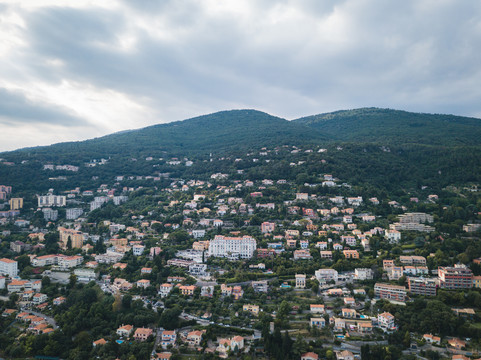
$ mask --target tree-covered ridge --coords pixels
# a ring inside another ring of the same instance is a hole
[[[212,151],[229,150],[242,148],[246,149],[259,146],[294,144],[300,140],[314,142],[328,139],[324,136],[303,125],[294,123],[256,110],[233,110],[219,112],[190,119],[166,124],[160,124],[136,130],[121,132],[85,141],[61,143],[50,146],[24,149],[13,153],[8,153],[8,157],[24,156],[26,152],[32,156],[44,158],[52,155],[65,158],[71,156],[76,157],[81,154],[83,161],[102,156],[106,157],[119,155],[136,156],[140,154],[151,155],[160,155],[165,152],[186,156],[198,152],[207,153]]]
[[[352,110],[345,110],[309,116],[294,120],[297,123],[306,125],[320,131],[328,137],[343,141],[370,142],[389,144],[411,143],[437,145],[479,145],[481,137],[481,120],[473,118],[450,115],[418,113],[388,109],[370,108],[361,108]]]

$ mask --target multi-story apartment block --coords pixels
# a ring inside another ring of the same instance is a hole
[[[399,216],[399,222],[402,223],[432,223],[434,220],[432,215],[424,213],[407,213]]]
[[[66,219],[69,220],[74,220],[80,217],[83,213],[83,209],[79,208],[70,208],[66,210]]]
[[[384,313],[378,315],[378,323],[380,327],[387,330],[391,330],[395,329],[395,318],[392,314],[388,312],[384,312]]]
[[[334,269],[320,269],[316,271],[315,272],[315,276],[320,283],[322,283],[333,280],[331,281],[337,282],[338,280],[338,272]]]
[[[473,275],[472,271],[468,268],[464,266],[459,265],[455,265],[455,267],[438,267],[438,276],[440,283],[440,287],[446,289],[451,289],[453,290],[458,289],[473,288]]]
[[[14,277],[18,275],[18,265],[17,261],[5,258],[1,258],[3,259],[0,259],[0,274],[4,275],[8,275],[10,277]]]
[[[268,291],[268,284],[267,280],[262,280],[258,281],[252,281],[251,285],[253,288],[255,292],[262,292],[267,293]]]
[[[408,286],[409,292],[414,294],[428,296],[436,296],[436,290],[439,285],[439,281],[436,279],[422,278],[418,278],[408,277]]]
[[[10,209],[13,210],[18,210],[23,208],[23,198],[11,198],[9,201]]]
[[[356,268],[355,270],[354,279],[357,280],[361,281],[366,280],[372,280],[373,278],[373,273],[371,269],[365,268]]]
[[[220,235],[216,235],[214,239],[210,241],[209,246],[208,255],[216,257],[226,257],[234,259],[242,258],[243,259],[251,258],[256,250],[256,240],[250,236],[236,237],[227,237]]]
[[[422,266],[426,265],[426,258],[422,256],[400,256],[399,258],[400,262],[406,265],[422,265]]]
[[[431,232],[435,230],[434,227],[416,222],[404,223],[397,222],[390,225],[390,229],[392,230],[403,231],[416,231],[427,232]]]
[[[49,194],[49,195],[42,196],[38,196],[38,207],[51,207],[53,206],[62,207],[66,205],[66,196]]]
[[[390,299],[400,301],[405,301],[406,295],[406,288],[402,286],[388,284],[382,283],[376,283],[374,288],[375,296],[382,299]]]
[[[59,231],[60,247],[63,249],[67,249],[68,244],[70,239],[71,247],[74,248],[81,248],[83,244],[84,238],[83,233],[79,231],[72,229],[67,229],[63,227],[59,227],[58,230]]]

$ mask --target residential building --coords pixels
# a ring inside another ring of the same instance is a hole
[[[338,272],[334,269],[320,269],[315,271],[315,276],[320,283],[324,283],[330,281],[338,282]]]
[[[354,360],[354,354],[351,352],[347,350],[343,350],[345,351],[337,351],[336,354],[336,360]]]
[[[74,220],[80,217],[83,213],[83,209],[79,208],[68,208],[66,211],[66,219],[69,220]]]
[[[42,196],[38,196],[38,207],[56,207],[62,207],[66,205],[66,196],[56,195],[49,194],[49,195]]]
[[[266,280],[262,280],[258,281],[252,281],[251,285],[253,288],[255,292],[262,292],[267,293],[268,291],[268,281]]]
[[[128,338],[131,334],[132,333],[134,328],[133,325],[123,325],[117,329],[116,332],[116,333],[118,336]]]
[[[79,231],[73,229],[69,229],[62,227],[58,227],[59,235],[59,239],[60,247],[65,250],[66,249],[70,246],[72,248],[80,248],[83,246],[84,238],[83,233]]]
[[[359,254],[357,250],[343,250],[343,253],[346,259],[359,259]]]
[[[388,284],[382,283],[376,283],[374,287],[374,293],[377,298],[386,299],[390,299],[398,301],[405,301],[406,297],[406,288],[402,286]]]
[[[153,330],[149,328],[137,328],[135,331],[134,335],[134,339],[138,341],[145,341],[147,340],[149,336],[153,335]]]
[[[311,318],[310,321],[310,325],[311,327],[324,328],[326,324],[325,323],[325,319],[322,317],[318,317],[314,318]]]
[[[373,273],[371,269],[365,268],[356,268],[355,270],[354,279],[360,281],[368,280],[372,280],[373,278]]]
[[[97,277],[95,271],[92,269],[84,268],[74,269],[74,273],[77,278],[78,282],[86,282],[95,281]]]
[[[18,274],[18,265],[17,261],[5,258],[1,258],[3,259],[0,259],[0,274],[9,276],[10,277],[16,277]]]
[[[163,349],[167,348],[169,345],[172,346],[175,344],[177,337],[175,330],[173,331],[164,330],[161,335],[161,341],[160,343]]]
[[[295,278],[296,280],[296,288],[301,288],[301,289],[305,288],[306,284],[306,275],[304,274],[296,274]]]
[[[270,233],[274,232],[275,228],[275,223],[269,222],[263,222],[261,225],[261,232],[265,234],[266,233]]]
[[[378,323],[380,327],[386,330],[394,330],[396,329],[394,316],[388,312],[384,312],[384,313],[378,315]]]
[[[193,295],[196,288],[196,286],[194,285],[182,285],[178,287],[182,295],[188,296],[192,296]]]
[[[319,359],[319,355],[313,352],[308,352],[301,355],[301,360],[317,360]]]
[[[310,307],[310,312],[314,314],[318,313],[323,314],[325,311],[325,306],[322,304],[311,304]]]
[[[227,237],[220,235],[216,235],[214,239],[210,241],[209,245],[208,256],[221,257],[227,257],[233,259],[239,259],[237,258],[247,259],[252,257],[256,249],[256,240],[250,236],[236,237]]]
[[[342,316],[343,318],[354,319],[357,317],[357,313],[356,310],[348,308],[342,308],[341,313],[342,311]]]
[[[423,338],[427,343],[431,344],[440,345],[441,342],[441,338],[437,336],[435,336],[431,334],[425,334],[424,333]]]
[[[43,208],[42,210],[45,221],[56,221],[58,218],[58,210],[54,210],[51,208]]]
[[[258,305],[246,304],[244,305],[243,306],[243,311],[252,313],[253,314],[256,316],[258,315],[260,310]]]
[[[172,290],[173,289],[173,285],[168,283],[163,283],[165,284],[160,285],[159,290],[159,294],[162,298],[168,296],[169,294]]]
[[[187,334],[186,341],[190,346],[199,346],[201,342],[203,334],[205,333],[205,330],[201,331],[199,330],[195,330],[197,331],[192,331]]]
[[[438,276],[441,288],[451,290],[470,288],[474,287],[473,286],[473,275],[472,271],[468,268],[464,266],[457,265],[454,267],[438,267]]]
[[[390,230],[386,230],[384,235],[387,240],[391,243],[398,243],[401,239],[401,234],[398,230],[394,229]]]
[[[137,244],[132,247],[133,253],[135,256],[139,256],[143,254],[145,247],[145,246]]]
[[[294,260],[308,260],[312,259],[312,257],[309,250],[295,250],[294,253]]]
[[[422,278],[418,278],[408,277],[408,286],[409,292],[417,295],[430,296],[436,296],[436,291],[439,284],[438,279]]]
[[[392,266],[394,267],[390,267],[387,269],[387,273],[389,280],[397,280],[401,278],[404,274],[404,268],[401,266]]]
[[[10,210],[19,210],[23,208],[23,198],[12,198],[9,200]]]

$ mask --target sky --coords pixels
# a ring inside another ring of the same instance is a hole
[[[239,109],[255,109],[288,119],[339,110],[363,107],[379,107],[431,113],[441,113],[481,117],[481,0],[405,0],[401,1],[369,0],[197,0],[130,1],[126,0],[0,0],[0,151],[97,137],[119,131],[185,119],[222,110]]]

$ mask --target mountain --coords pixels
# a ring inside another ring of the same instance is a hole
[[[9,158],[18,154],[23,154],[27,153],[37,158],[46,158],[52,155],[56,156],[74,158],[81,157],[83,161],[93,158],[121,155],[131,156],[144,155],[156,155],[164,151],[170,155],[187,156],[193,153],[248,149],[253,147],[292,144],[298,143],[301,139],[305,143],[323,141],[328,141],[327,137],[302,124],[296,123],[255,110],[233,110],[223,111],[186,120],[152,126],[136,130],[125,131],[85,141],[61,143],[48,146],[24,149],[9,153]]]
[[[476,118],[463,117],[451,115],[447,115],[416,113],[389,109],[369,108],[361,108],[359,109],[338,111],[305,117],[294,120],[294,122],[308,126],[331,138],[347,142],[370,142],[386,144],[419,144],[444,146],[449,145],[481,145],[481,120]]]
[[[313,181],[319,172],[333,173],[353,184],[367,184],[378,189],[434,187],[481,182],[481,120],[447,115],[416,114],[402,111],[368,108],[317,115],[290,121],[255,110],[241,110],[223,111],[186,120],[117,133],[85,141],[62,143],[49,146],[30,148],[0,154],[1,158],[15,165],[0,164],[0,180],[6,184],[14,184],[18,190],[33,193],[54,187],[58,191],[81,187],[90,190],[94,181],[99,182],[121,175],[136,177],[169,174],[170,178],[189,178],[208,179],[212,173],[222,172],[241,179],[260,179],[264,178]],[[60,164],[79,165],[79,171],[75,173],[61,170],[43,171],[44,164]],[[174,157],[181,159],[187,157],[194,162],[192,166],[170,164],[169,160]],[[92,167],[84,165],[91,159],[110,158],[107,165]],[[269,147],[270,152],[264,161],[254,161],[263,147]],[[298,146],[302,151],[293,151],[292,147],[280,147],[283,145]],[[319,148],[326,148],[327,152],[319,152]],[[153,160],[145,161],[151,155]],[[250,158],[249,153],[257,155]]]

